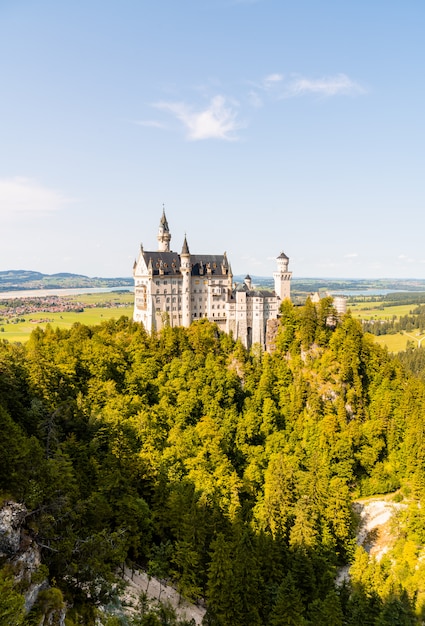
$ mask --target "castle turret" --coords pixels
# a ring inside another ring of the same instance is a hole
[[[275,290],[277,296],[282,300],[290,298],[290,287],[292,272],[288,271],[289,258],[282,252],[277,259],[277,271],[273,274]]]
[[[157,238],[158,240],[158,251],[163,252],[170,252],[170,245],[171,235],[169,229],[168,223],[165,214],[165,210],[163,207],[163,213],[160,222],[158,234]]]
[[[182,276],[182,326],[188,327],[192,321],[191,298],[191,268],[190,253],[186,237],[186,234],[185,236],[180,257],[180,269]]]

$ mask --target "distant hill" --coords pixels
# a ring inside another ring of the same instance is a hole
[[[390,278],[368,279],[321,278],[297,278],[292,280],[292,289],[295,291],[304,292],[327,291],[354,291],[379,290],[410,291],[425,291],[425,279],[394,279]]]
[[[9,270],[7,271],[0,271],[0,292],[9,291],[17,291],[31,289],[83,288],[90,287],[107,288],[133,286],[133,279],[129,277],[106,278],[94,277],[90,277],[83,275],[68,273],[58,273],[50,275],[34,271],[22,270]]]
[[[380,289],[385,290],[408,291],[425,291],[425,279],[393,279],[389,278],[375,279],[355,279],[333,278],[293,278],[291,284],[291,293],[312,293],[318,291],[340,291],[375,290]],[[272,277],[257,276],[251,275],[252,283],[258,287],[274,289],[274,282]],[[245,280],[243,275],[234,276],[235,282],[241,283]]]
[[[9,270],[0,272],[0,292],[9,291],[17,291],[31,289],[47,289],[84,288],[88,287],[99,288],[132,287],[134,283],[132,277],[118,277],[112,278],[90,277],[83,275],[64,272],[50,275],[28,270]],[[403,291],[425,291],[425,279],[363,279],[309,278],[293,278],[292,283],[292,293],[310,293],[318,291],[349,291],[373,289],[379,289]],[[272,290],[275,284],[272,277],[251,275],[254,286]],[[234,281],[241,284],[244,280],[245,275],[234,275]]]

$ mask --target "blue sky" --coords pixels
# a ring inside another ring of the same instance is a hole
[[[191,253],[227,253],[235,274],[272,275],[279,252],[288,254],[294,277],[425,277],[425,36],[425,3],[421,0],[296,0],[71,0],[0,0],[0,269],[31,269],[49,273],[66,271],[96,276],[129,276],[141,242],[145,249],[156,249],[156,235],[164,203],[172,235],[172,248],[179,252],[186,232]]]

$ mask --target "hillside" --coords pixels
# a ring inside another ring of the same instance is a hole
[[[0,575],[0,602],[17,605],[15,624],[41,623],[42,616],[67,613],[67,624],[190,625],[170,608],[151,604],[144,598],[125,622],[99,608],[116,605],[122,571],[133,568],[174,587],[183,598],[206,607],[204,623],[212,626],[349,625],[419,625],[425,617],[425,469],[424,415],[425,385],[362,331],[360,324],[349,315],[338,320],[329,297],[314,305],[309,299],[303,308],[284,303],[274,354],[263,354],[256,346],[249,352],[204,319],[186,328],[166,328],[158,335],[148,336],[142,327],[123,317],[92,327],[76,324],[70,329],[36,329],[25,345],[0,342],[0,488],[5,520],[15,508],[23,526],[19,536],[2,556]],[[360,521],[352,503],[385,493],[398,504],[391,544],[379,562],[355,541]],[[25,548],[36,545],[42,562],[27,580],[18,580]],[[26,617],[22,606],[35,580],[45,584]],[[336,584],[338,570],[350,563],[350,582],[341,586]]]
[[[15,291],[30,289],[82,288],[89,287],[108,288],[124,286],[132,287],[134,282],[131,277],[102,278],[70,273],[58,273],[50,275],[34,271],[18,270],[0,271],[0,291]],[[292,281],[292,290],[295,298],[298,294],[302,295],[318,291],[343,291],[348,292],[375,290],[416,291],[425,291],[425,280],[415,279],[344,279],[322,278],[299,278],[295,277]],[[253,283],[259,287],[273,290],[273,277],[260,276],[252,276]],[[245,275],[234,275],[234,282],[243,283]]]
[[[88,277],[83,275],[68,273],[60,273],[49,275],[34,271],[16,270],[10,270],[8,271],[0,271],[0,291],[16,291],[30,289],[47,289],[70,288],[82,288],[89,287],[108,288],[133,285],[133,279],[124,277],[112,278]]]

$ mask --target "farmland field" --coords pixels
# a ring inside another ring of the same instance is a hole
[[[349,303],[347,308],[351,313],[354,318],[370,322],[373,321],[377,324],[394,320],[398,320],[404,316],[412,316],[414,311],[418,306],[418,302],[401,304],[393,303],[388,307],[388,301],[382,300],[383,301],[361,302]],[[410,331],[404,330],[397,332],[388,332],[387,334],[375,335],[371,335],[377,343],[387,347],[389,351],[394,353],[406,350],[409,345],[418,346],[425,345],[425,334],[419,328],[414,328]]]
[[[96,325],[113,318],[117,319],[122,316],[133,317],[133,294],[128,292],[112,292],[110,293],[99,293],[81,294],[77,296],[67,297],[66,301],[81,305],[82,311],[67,311],[55,312],[40,310],[24,313],[8,319],[2,317],[6,308],[4,304],[0,303],[0,338],[13,342],[24,342],[28,340],[31,333],[36,327],[45,328],[47,324],[51,324],[51,326],[66,329],[77,323],[88,325]]]
[[[392,319],[394,316],[399,317],[403,315],[411,314],[416,305],[406,304],[387,306],[382,306],[382,304],[378,302],[374,302],[372,303],[362,303],[348,304],[347,308],[350,310],[353,316],[358,319]]]

